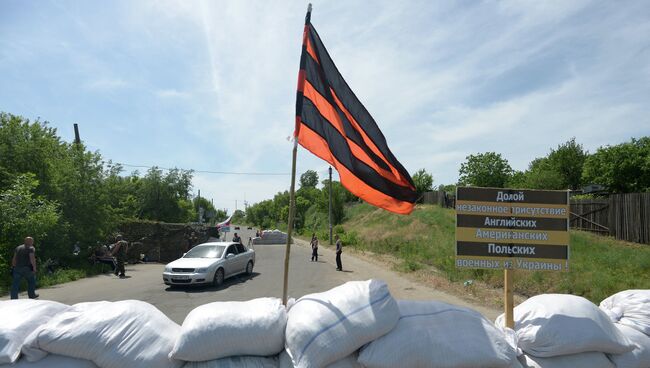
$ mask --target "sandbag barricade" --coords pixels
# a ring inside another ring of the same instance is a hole
[[[9,365],[0,365],[0,368],[98,368],[93,362],[86,360],[63,356],[51,354],[36,362],[30,362],[25,359],[22,359],[15,364]]]
[[[588,352],[582,353],[544,358],[536,357],[524,354],[520,358],[523,368],[576,368],[580,367],[591,368],[615,368],[615,366],[607,357],[604,353],[598,352]]]
[[[600,307],[610,318],[613,322],[634,328],[646,335],[650,335],[650,290],[626,290],[615,294],[605,299],[600,303]]]
[[[495,367],[519,367],[515,349],[507,342],[503,333],[478,312],[471,309],[433,301],[399,301],[400,318],[396,327],[387,334],[375,340],[363,348],[359,355],[359,363],[369,368],[416,367],[428,368]]]
[[[277,357],[240,356],[232,357],[200,362],[187,362],[182,368],[278,368],[278,361]]]
[[[47,322],[53,317],[69,308],[69,306],[58,302],[42,300],[20,299],[0,302],[0,364],[13,363],[19,358],[25,338],[35,330]]]
[[[261,237],[253,238],[253,245],[267,244],[286,244],[288,235],[287,234],[276,229],[277,230],[266,230],[262,231]]]
[[[205,361],[240,355],[267,356],[277,355],[284,347],[284,337],[287,319],[287,311],[279,298],[259,298],[244,302],[216,302],[203,305],[196,308],[189,313],[182,324],[180,335],[177,339],[173,349],[169,355],[170,359],[189,361]]]
[[[334,362],[326,366],[325,368],[363,368],[363,366],[357,361],[358,355],[355,351],[355,353]],[[294,368],[294,366],[290,356],[285,350],[279,356],[279,364],[278,368]]]
[[[533,297],[515,308],[515,330],[496,328],[477,312],[470,309],[439,302],[394,301],[385,283],[375,280],[350,282],[322,293],[306,295],[285,308],[275,298],[262,298],[244,302],[211,303],[197,308],[185,318],[189,329],[185,331],[150,304],[138,301],[80,303],[72,306],[47,301],[25,300],[0,302],[0,340],[5,342],[0,348],[5,352],[11,337],[30,335],[23,339],[14,339],[13,346],[22,346],[23,357],[13,364],[0,364],[0,368],[120,368],[143,367],[179,368],[296,368],[315,367],[332,368],[393,367],[402,368],[451,367],[566,368],[570,367],[611,368],[650,368],[650,337],[639,327],[650,325],[645,315],[644,289],[618,293],[614,304],[600,303],[611,310],[624,303],[624,310],[632,311],[633,323],[620,324],[627,312],[617,313],[617,323],[611,321],[605,312],[585,299],[570,295],[547,294]],[[237,350],[184,357],[201,361],[184,361],[170,359],[175,346],[196,344],[202,349],[210,350],[224,343],[231,343],[230,348],[248,345],[245,352]],[[261,356],[231,356],[211,359],[226,354],[257,354]],[[52,309],[43,314],[35,313],[39,307]],[[15,309],[17,305],[29,315],[23,316]],[[248,343],[236,344],[234,340],[241,341],[248,335]],[[260,330],[269,335],[263,344]],[[504,323],[502,315],[496,322],[498,328]]]
[[[614,354],[620,354],[633,350],[634,346],[614,325],[603,311],[587,299],[578,296],[561,294],[542,294],[530,298],[514,308],[514,316],[516,339],[517,346],[527,354],[536,357],[551,357],[589,352],[598,352]],[[504,327],[504,314],[497,318],[495,323],[499,327]]]
[[[635,347],[632,351],[625,353],[616,355],[612,354],[609,355],[610,360],[619,368],[650,368],[650,336],[649,336],[638,330],[627,325],[616,324],[620,331],[633,343]]]
[[[168,356],[174,345],[175,340],[180,334],[180,327],[152,305],[141,301],[127,300],[115,302],[92,302],[75,304],[65,311],[59,314],[31,334],[25,341],[22,351],[28,361],[36,361],[42,359],[49,353],[82,359],[91,361],[101,368],[149,367],[164,368],[180,368],[183,362],[170,360]]]
[[[399,318],[399,310],[385,283],[378,280],[352,281],[322,293],[305,295],[297,300],[289,309],[286,333],[286,350],[296,368],[322,368],[353,353],[362,346],[389,332],[396,325]]]

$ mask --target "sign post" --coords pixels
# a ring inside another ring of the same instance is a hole
[[[473,268],[504,269],[504,307],[507,327],[514,328],[513,307],[513,280],[512,273],[514,269],[533,270],[568,271],[569,249],[569,193],[565,191],[520,190],[493,188],[458,187],[456,198],[456,268]]]

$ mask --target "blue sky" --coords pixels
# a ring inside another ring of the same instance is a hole
[[[341,72],[378,123],[395,155],[411,173],[422,167],[433,174],[436,185],[456,182],[460,164],[468,154],[490,151],[501,152],[515,169],[524,170],[530,161],[574,136],[588,150],[650,134],[650,3],[646,1],[569,1],[314,1],[312,21]],[[6,0],[0,1],[0,111],[49,121],[66,141],[73,138],[72,123],[78,123],[85,144],[116,163],[216,171],[290,173],[291,144],[287,139],[293,131],[296,82],[306,1],[30,1]],[[242,208],[244,200],[255,203],[289,187],[290,176],[243,176],[196,173],[193,186],[220,208]],[[328,166],[301,148],[298,155],[298,174],[312,168],[324,178]]]

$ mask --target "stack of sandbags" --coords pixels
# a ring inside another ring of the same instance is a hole
[[[278,365],[275,356],[284,349],[284,337],[287,320],[287,311],[279,298],[259,298],[244,302],[216,302],[203,305],[196,308],[190,312],[183,322],[180,333],[169,355],[170,359],[188,362],[185,366],[198,368],[221,367],[264,368]]]
[[[607,298],[600,303],[600,307],[611,319],[623,335],[625,335],[635,346],[634,350],[623,354],[610,354],[609,357],[619,368],[650,368],[650,290],[626,290],[613,295]]]
[[[322,368],[350,356],[364,345],[386,334],[394,328],[399,318],[399,310],[385,283],[378,280],[348,282],[325,292],[306,295],[298,299],[289,309],[286,331],[286,352],[289,356],[290,364],[297,368]]]
[[[16,362],[18,359],[26,337],[47,322],[53,317],[69,308],[67,305],[52,301],[25,299],[19,299],[0,302],[0,364],[10,364]]]
[[[325,368],[363,368],[363,366],[357,361],[358,357],[358,353],[356,352],[352,354],[327,365]],[[278,368],[294,368],[294,366],[290,356],[285,349],[279,356],[278,364]]]
[[[591,367],[596,368],[613,366],[604,354],[621,354],[634,350],[634,345],[610,320],[605,313],[587,299],[573,295],[555,294],[543,294],[531,298],[514,308],[514,326],[517,347],[523,351],[524,355],[520,360],[529,367]],[[504,327],[504,315],[500,315],[495,322],[498,327]]]
[[[413,367],[430,368],[439,367],[457,368],[466,367],[519,367],[516,351],[506,340],[505,334],[478,312],[467,308],[434,301],[398,301],[400,318],[396,327],[387,334],[377,339],[361,349],[358,360],[363,367],[372,368]]]
[[[184,363],[168,359],[168,355],[172,348],[181,328],[153,306],[141,301],[127,300],[116,302],[92,302],[75,304],[56,316],[36,330],[26,339],[22,351],[26,359],[32,362],[42,359],[49,353],[91,361],[101,368],[151,367],[164,368],[179,368]]]
[[[274,230],[266,230],[262,231],[261,237],[257,237],[253,239],[253,245],[264,244],[286,244],[287,240],[287,234],[276,229]]]
[[[98,368],[93,362],[86,360],[51,354],[40,360],[35,362],[30,362],[25,359],[20,359],[17,363],[10,365],[0,365],[3,368]]]

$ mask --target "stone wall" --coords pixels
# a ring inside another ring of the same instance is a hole
[[[166,263],[179,258],[187,251],[187,239],[194,230],[197,239],[195,243],[199,244],[205,242],[211,237],[217,237],[216,229],[198,225],[168,223],[144,221],[129,221],[122,223],[119,227],[119,231],[125,240],[129,242],[128,258],[130,262],[139,261],[141,253],[145,255],[148,261],[154,261]]]

